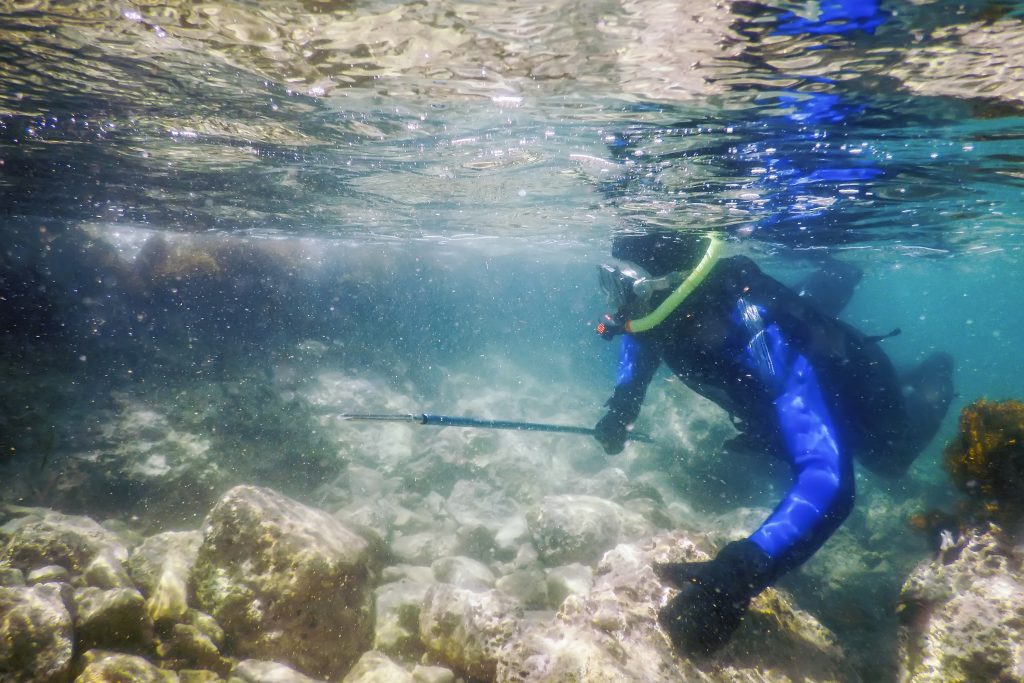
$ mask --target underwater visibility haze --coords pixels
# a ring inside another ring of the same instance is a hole
[[[1021,493],[1024,477],[1024,306],[1024,4],[1007,0],[936,0],[421,2],[311,0],[122,2],[0,1],[0,681],[813,681],[1024,681]],[[658,611],[674,593],[651,570],[656,563],[706,560],[759,527],[792,485],[784,460],[737,450],[735,417],[661,369],[648,390],[632,442],[612,456],[588,435],[350,420],[345,414],[434,415],[594,427],[615,387],[619,348],[594,332],[607,305],[595,275],[617,236],[659,230],[714,236],[726,255],[750,257],[764,272],[793,288],[824,264],[849,263],[864,274],[840,318],[876,341],[901,371],[940,351],[953,356],[955,396],[937,434],[903,478],[881,478],[857,466],[854,511],[819,552],[755,599],[728,646],[709,656],[675,651],[658,626]]]

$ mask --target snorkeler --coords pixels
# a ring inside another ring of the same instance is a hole
[[[613,240],[613,261],[599,266],[600,282],[614,311],[605,315],[597,331],[607,339],[622,335],[618,378],[605,416],[595,425],[595,436],[609,455],[620,452],[654,374],[662,361],[690,388],[726,409],[747,443],[790,463],[795,483],[763,524],[748,538],[728,544],[709,562],[656,565],[659,578],[681,590],[659,613],[659,623],[677,648],[686,653],[711,653],[729,641],[752,598],[813,555],[844,521],[854,504],[854,456],[868,470],[883,476],[901,476],[935,435],[953,397],[953,361],[947,353],[935,353],[902,378],[879,346],[880,337],[869,337],[835,317],[849,299],[861,274],[856,267],[834,261],[794,290],[765,274],[746,256],[722,257],[719,239],[664,230],[621,235]]]

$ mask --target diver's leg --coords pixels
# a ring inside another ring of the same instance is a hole
[[[954,363],[951,354],[938,352],[929,356],[919,365],[900,377],[900,384],[909,425],[909,430],[906,442],[907,451],[914,457],[929,444],[937,432],[955,394],[953,383]]]
[[[841,261],[830,259],[797,286],[796,290],[800,296],[810,301],[821,311],[831,316],[837,316],[850,300],[857,285],[863,276],[863,272],[858,266]]]

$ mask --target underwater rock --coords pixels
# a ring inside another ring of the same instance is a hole
[[[514,598],[526,609],[548,609],[549,601],[547,578],[544,572],[540,567],[534,568],[515,570],[497,580],[495,586],[498,590]]]
[[[396,534],[391,544],[391,550],[396,559],[402,562],[415,565],[428,565],[439,558],[456,554],[460,545],[459,540],[453,532],[442,528],[436,531],[427,531],[410,534]]]
[[[158,636],[157,653],[162,667],[174,670],[185,669],[205,669],[222,674],[227,674],[232,668],[231,662],[220,655],[219,645],[209,635],[199,628],[191,624],[178,623],[164,629]]]
[[[395,530],[392,522],[394,518],[393,507],[387,501],[379,500],[374,500],[364,504],[354,504],[338,508],[333,511],[333,516],[339,520],[345,525],[360,529],[361,533],[371,531],[377,535],[385,545],[390,545]],[[322,505],[326,509],[331,509],[330,505]],[[324,488],[322,486],[319,492],[323,492]]]
[[[181,621],[188,609],[188,578],[202,542],[202,535],[199,531],[179,532],[170,531],[154,535],[133,550],[128,562],[129,574],[146,597],[147,612],[155,624],[164,621]]]
[[[29,515],[12,520],[0,528],[0,543],[6,543],[0,555],[0,564],[28,571],[52,565],[59,565],[70,572],[74,581],[102,588],[134,587],[122,564],[128,559],[128,551],[114,535],[89,517],[66,515],[49,510],[38,510]]]
[[[223,683],[224,679],[215,672],[199,669],[182,669],[175,672],[178,674],[178,683]]]
[[[697,561],[709,559],[687,536],[678,533],[659,537],[642,545],[622,544],[607,553],[600,563],[590,596],[569,595],[554,619],[535,623],[523,629],[522,636],[502,651],[495,681],[505,683],[553,683],[571,680],[584,683],[611,681],[653,683],[698,680],[710,683],[733,681],[775,682],[856,681],[832,635],[809,616],[796,610],[781,592],[769,589],[756,598],[731,642],[712,659],[693,660],[676,654],[656,623],[657,611],[674,592],[660,584],[652,569],[652,562]]]
[[[451,516],[460,526],[460,536],[469,536],[472,530],[479,530],[487,537],[488,543],[501,555],[513,555],[520,544],[529,539],[529,532],[526,516],[515,501],[496,488],[484,482],[462,479],[455,484],[445,504],[446,509]]]
[[[956,546],[949,548],[934,560],[921,564],[905,582],[897,610],[902,623],[900,638],[901,666],[899,680],[904,683],[944,683],[948,681],[1024,681],[1024,583],[1024,552],[1005,543],[995,528],[969,531]]]
[[[427,593],[433,583],[432,576],[430,581],[418,581],[412,578],[404,578],[380,585],[375,592],[375,604],[376,614],[373,644],[374,649],[390,654],[412,658],[422,653],[423,648],[419,638],[419,620],[420,610]]]
[[[241,485],[230,490],[209,513],[204,529],[204,537],[190,579],[198,606],[215,618],[226,633],[225,653],[246,656],[272,657],[310,675],[324,677],[342,676],[371,643],[373,614],[372,594],[376,557],[369,542],[326,513],[308,507],[268,489]]]
[[[381,584],[384,584],[405,579],[419,583],[430,584],[435,583],[434,572],[430,567],[404,564],[397,564],[384,567],[381,571]]]
[[[419,626],[420,638],[427,649],[447,665],[470,676],[488,681],[493,680],[501,652],[518,634],[523,613],[519,604],[498,591],[476,592],[444,584],[436,584],[428,591],[420,612]]]
[[[450,584],[460,588],[476,591],[487,591],[495,586],[496,578],[489,568],[481,562],[467,557],[455,556],[450,556],[437,559],[431,565],[434,576],[438,582]]]
[[[54,584],[41,584],[30,587],[20,586],[0,587],[0,679],[7,683],[62,683],[68,679],[73,649],[72,618],[62,598],[60,587]]]
[[[71,579],[70,572],[65,568],[59,565],[47,565],[30,571],[25,580],[27,584],[32,585],[43,583],[69,583]]]
[[[9,567],[0,567],[0,586],[22,586],[26,585],[26,580],[24,574],[20,569]]]
[[[221,655],[225,637],[224,632],[212,617],[195,609],[189,609],[185,615],[183,623],[170,624],[165,621],[157,626],[157,653],[161,667],[175,670],[190,669],[208,669],[224,675],[232,668],[232,662]]]
[[[389,658],[383,653],[371,650],[363,654],[351,670],[342,681],[342,683],[416,683],[412,674]]]
[[[238,663],[228,678],[228,683],[324,683],[320,680],[309,677],[283,664],[277,662],[248,659]]]
[[[434,666],[417,665],[413,668],[412,675],[415,683],[456,683],[456,678],[454,672],[444,667]]]
[[[121,519],[113,518],[99,520],[100,525],[115,535],[126,548],[133,549],[142,543],[146,539],[146,534],[136,527],[132,526],[127,522]]]
[[[133,683],[179,683],[179,678],[174,672],[157,667],[142,657],[138,656],[101,650],[90,650],[83,655],[84,668],[79,676],[75,679],[75,683],[124,683],[129,681]]]
[[[577,563],[593,565],[600,559],[604,552],[615,546],[621,539],[649,536],[653,530],[648,522],[638,515],[613,502],[590,496],[578,495],[558,495],[545,497],[542,503],[528,514],[529,525],[535,547],[547,564],[554,565]]]
[[[590,567],[577,563],[552,568],[546,571],[547,593],[551,607],[557,609],[569,595],[588,596],[592,588],[594,579],[593,571]]]
[[[75,591],[74,597],[75,611],[75,636],[76,646],[79,651],[94,649],[112,649],[147,654],[153,650],[154,640],[152,624],[147,615],[145,600],[137,590],[126,588],[105,590],[93,587],[86,587]]]

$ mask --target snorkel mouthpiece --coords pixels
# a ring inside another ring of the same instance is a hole
[[[626,321],[624,315],[605,313],[596,328],[597,333],[605,340],[611,340],[616,336],[626,332]]]

